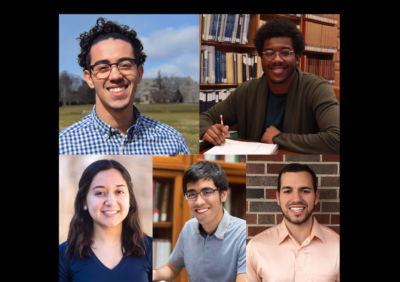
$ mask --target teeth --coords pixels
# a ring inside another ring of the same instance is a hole
[[[197,210],[198,213],[202,213],[208,210],[209,209],[200,209],[202,210]]]
[[[118,212],[116,211],[106,211],[103,213],[110,214],[115,214]]]
[[[293,208],[295,207],[289,209],[296,211],[300,211],[304,209],[304,207],[300,208]]]
[[[119,92],[124,90],[124,87],[119,87],[121,88],[110,88],[109,91],[112,92]]]

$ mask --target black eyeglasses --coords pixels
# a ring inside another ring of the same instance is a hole
[[[90,67],[94,76],[99,79],[106,79],[110,75],[112,66],[116,65],[119,72],[123,75],[130,75],[134,74],[136,70],[135,66],[137,65],[136,60],[137,59],[131,58],[125,58],[121,59],[116,63],[111,64],[103,62],[99,62],[91,66]]]
[[[284,60],[288,59],[293,53],[296,53],[292,50],[287,49],[283,49],[278,51],[270,49],[266,50],[261,53],[265,56],[266,59],[270,60],[276,57],[274,56],[278,53],[281,59],[282,58]]]
[[[186,199],[188,200],[192,200],[192,201],[196,200],[199,194],[204,199],[206,199],[212,197],[213,193],[219,189],[214,189],[209,187],[205,187],[207,188],[203,188],[200,192],[190,191],[186,192],[185,195]]]

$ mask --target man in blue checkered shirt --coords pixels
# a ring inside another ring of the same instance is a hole
[[[84,69],[84,78],[90,88],[95,89],[96,95],[96,103],[89,115],[59,133],[59,154],[141,154],[164,155],[190,154],[184,139],[178,131],[167,125],[142,115],[138,109],[133,105],[134,93],[143,76],[143,66],[146,56],[143,51],[143,47],[135,31],[127,26],[119,24],[99,18],[95,26],[88,32],[83,32],[80,36],[81,52],[78,56],[80,66]]]

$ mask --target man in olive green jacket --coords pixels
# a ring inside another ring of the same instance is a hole
[[[244,82],[226,99],[200,115],[200,136],[203,140],[216,145],[223,144],[228,133],[228,125],[237,125],[240,138],[261,142],[278,144],[279,148],[295,152],[322,154],[338,154],[340,150],[340,129],[339,116],[340,108],[331,85],[326,80],[311,74],[302,72],[296,65],[304,49],[304,38],[292,22],[282,19],[273,19],[259,29],[254,40],[261,59],[264,75],[260,78]],[[224,125],[220,124],[220,117],[222,113]]]

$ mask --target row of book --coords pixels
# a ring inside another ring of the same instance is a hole
[[[327,57],[315,56],[308,55],[304,57],[304,71],[307,72],[315,74],[327,80],[331,83],[333,84],[335,79],[334,67],[335,62],[333,61],[331,57]]]
[[[255,54],[246,53],[216,51],[215,46],[207,45],[201,45],[201,62],[200,83],[241,83],[248,80],[260,77],[262,74],[261,58]]]
[[[208,41],[212,41],[243,44],[248,44],[248,38],[250,23],[250,14],[203,14],[202,27],[202,40]]]
[[[335,53],[337,50],[337,28],[334,26],[325,25],[317,23],[306,21],[305,24],[305,41],[306,45],[305,49],[308,51],[322,52],[329,53]]]
[[[153,222],[164,222],[168,221],[169,201],[170,194],[172,189],[171,188],[171,183],[169,182],[162,182],[155,180],[153,182]]]
[[[155,269],[160,267],[168,263],[168,259],[171,253],[172,249],[172,245],[170,240],[164,239],[155,239],[153,240],[152,249],[153,269]]]
[[[236,88],[230,88],[226,89],[221,89],[205,90],[201,90],[199,93],[199,109],[200,113],[201,113],[207,110],[213,106],[217,103],[226,99],[235,89]]]
[[[338,20],[337,19],[337,15],[331,14],[305,14],[304,18],[309,19],[317,20],[318,21],[333,24],[337,24]]]

